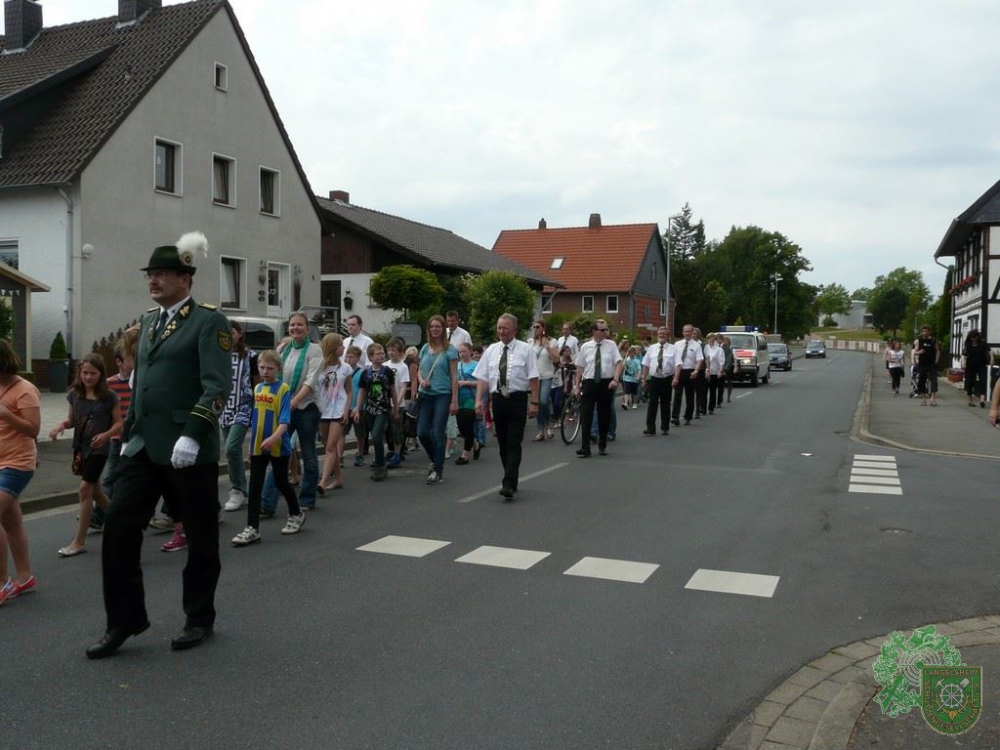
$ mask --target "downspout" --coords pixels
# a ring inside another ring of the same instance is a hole
[[[955,307],[955,296],[949,290],[949,294],[951,303],[951,329],[952,339],[950,343],[950,350],[949,354],[952,360],[950,367],[954,365],[954,359],[955,343],[954,339]],[[949,270],[949,266],[946,266],[940,262],[937,256],[934,257],[934,262],[946,270],[946,278]]]
[[[73,250],[74,206],[73,201],[62,188],[58,186],[57,190],[67,204],[66,237],[66,343],[70,359],[74,358],[74,283]]]

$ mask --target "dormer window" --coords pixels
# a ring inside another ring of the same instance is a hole
[[[214,68],[214,82],[215,88],[221,91],[228,91],[228,67],[221,63],[216,62]]]
[[[564,257],[557,257],[552,260],[550,267],[551,270],[559,270],[563,264],[564,261]]]

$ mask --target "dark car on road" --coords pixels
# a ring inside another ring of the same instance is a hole
[[[818,340],[814,340],[809,343],[806,348],[805,353],[805,358],[811,358],[815,357],[826,358],[826,348],[824,343]]]
[[[792,356],[789,347],[783,343],[768,343],[769,359],[769,369],[780,369],[784,371],[790,371],[792,368]]]

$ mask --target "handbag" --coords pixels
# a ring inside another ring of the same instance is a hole
[[[417,420],[419,412],[419,393],[416,398],[412,399],[405,407],[403,419],[403,434],[405,438],[415,438],[417,435]]]

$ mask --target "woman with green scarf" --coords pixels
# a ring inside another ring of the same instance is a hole
[[[288,333],[291,338],[277,348],[282,360],[282,380],[288,384],[293,395],[291,420],[289,432],[298,436],[299,449],[303,460],[303,470],[299,502],[301,509],[310,510],[315,509],[319,472],[316,444],[320,417],[316,396],[312,386],[322,363],[322,353],[319,346],[308,339],[309,323],[305,313],[295,312],[290,317],[288,323]],[[261,514],[266,517],[274,516],[279,495],[269,472],[262,494]]]

